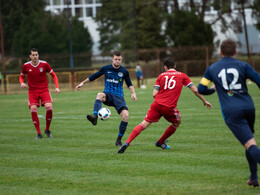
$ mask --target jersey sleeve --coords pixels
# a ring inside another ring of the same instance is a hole
[[[90,76],[89,75],[89,80],[92,81],[98,78],[104,74],[105,74],[105,67],[103,66],[100,70]]]
[[[198,90],[200,94],[207,95],[213,94],[216,91],[213,89],[209,89],[208,87],[212,81],[209,68],[208,68],[204,74],[203,77],[200,82],[198,86]]]
[[[50,65],[46,62],[45,67],[46,65],[46,72],[51,73],[53,71]]]
[[[248,78],[257,84],[260,89],[260,74],[259,74],[248,64],[246,64],[246,73]]]
[[[192,83],[189,77],[184,73],[183,72],[184,77],[183,82],[184,86],[187,87],[190,85],[192,85]]]
[[[126,69],[125,76],[125,81],[128,87],[133,86],[133,85],[130,78],[129,73]]]
[[[21,75],[26,75],[27,73],[25,66],[24,64],[21,71]]]

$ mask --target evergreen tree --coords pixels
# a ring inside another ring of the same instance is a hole
[[[110,51],[114,49],[127,50],[133,50],[137,48],[156,48],[165,46],[165,40],[161,33],[161,27],[163,19],[160,14],[161,10],[159,5],[160,1],[158,0],[136,0],[135,7],[134,6],[134,1],[106,0],[102,0],[102,6],[96,18],[96,22],[98,23],[100,35],[100,51]],[[136,15],[136,21],[135,19],[134,12]],[[138,44],[136,46],[136,39]]]
[[[28,51],[33,47],[39,48],[41,54],[62,53],[69,54],[68,20],[69,22],[67,14],[57,15],[53,15],[49,12],[44,11],[45,4],[43,0],[10,0],[6,1],[2,1],[2,17],[5,45],[5,50],[7,54],[11,54],[19,56],[24,55],[28,55]],[[73,18],[71,27],[73,51],[76,52],[91,52],[93,42],[88,31],[84,26],[83,22],[79,21],[75,18]]]
[[[166,33],[168,35],[171,44],[168,46],[194,46],[209,45],[213,45],[214,33],[210,25],[206,23],[198,16],[193,12],[189,12],[180,10],[175,10],[172,15],[171,13],[167,18],[167,22]]]

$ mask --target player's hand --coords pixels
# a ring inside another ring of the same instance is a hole
[[[24,83],[22,83],[21,86],[22,88],[26,88],[28,86]]]
[[[205,104],[204,105],[209,109],[213,108],[212,107],[212,105],[207,101],[203,103]]]
[[[82,81],[80,84],[76,86],[76,89],[79,90],[83,85]]]
[[[211,89],[214,89],[216,92],[216,87],[217,86],[213,85],[212,84]]]
[[[137,100],[136,94],[132,94],[131,97],[133,100],[134,101],[136,102]]]
[[[55,91],[56,94],[60,93],[60,92],[59,88],[56,88]]]

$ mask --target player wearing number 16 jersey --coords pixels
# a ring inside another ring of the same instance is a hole
[[[223,117],[227,125],[246,150],[246,157],[248,161],[251,173],[251,177],[248,181],[248,185],[253,185],[254,187],[259,186],[257,175],[257,162],[260,163],[260,150],[257,146],[254,136],[255,109],[253,101],[248,92],[246,84],[246,79],[250,79],[256,83],[260,88],[260,75],[247,63],[237,60],[233,57],[236,53],[236,45],[233,40],[227,39],[221,43],[221,53],[222,59],[219,61],[211,65],[206,71],[198,87],[199,92],[202,94],[209,95],[217,91],[222,111]],[[213,87],[209,89],[208,87],[211,82],[214,82]]]
[[[176,66],[173,58],[168,57],[164,61],[164,68],[166,72],[160,74],[156,81],[153,93],[154,101],[151,106],[144,120],[140,124],[135,127],[127,140],[118,151],[118,153],[123,153],[134,139],[145,129],[152,123],[158,122],[162,116],[171,124],[165,131],[161,138],[154,145],[163,149],[169,149],[170,147],[164,141],[173,134],[181,123],[181,116],[176,106],[182,90],[183,85],[191,90],[203,103],[207,108],[211,108],[213,106],[208,102],[207,102],[203,96],[199,94],[197,88],[193,84],[190,79],[187,75],[181,72],[175,70]]]

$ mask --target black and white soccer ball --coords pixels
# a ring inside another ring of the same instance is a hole
[[[111,111],[107,108],[101,108],[98,112],[98,117],[102,120],[108,120],[111,116]]]

